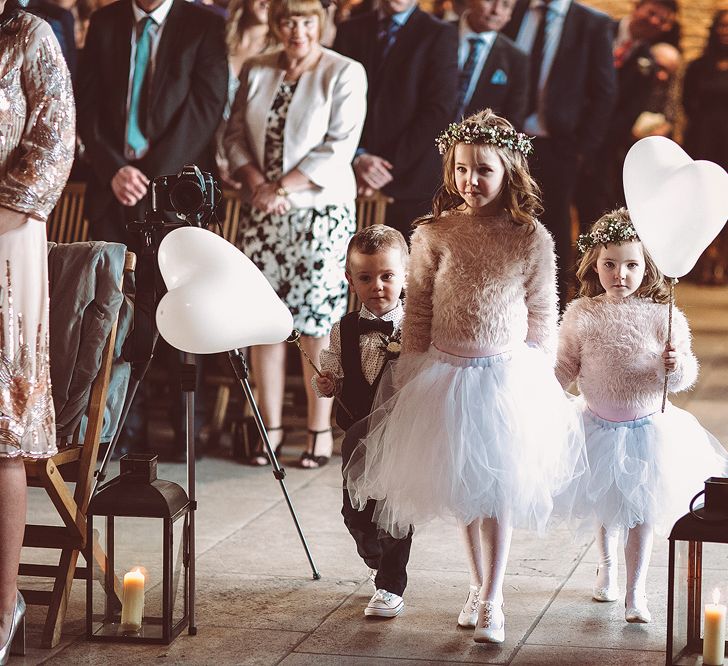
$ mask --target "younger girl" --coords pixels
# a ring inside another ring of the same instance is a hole
[[[668,403],[665,413],[660,412],[665,372],[671,392],[688,389],[696,380],[698,367],[691,350],[689,326],[681,310],[673,309],[672,345],[667,344],[669,286],[640,242],[625,208],[604,215],[577,243],[583,255],[577,273],[580,283],[580,297],[566,308],[560,330],[556,375],[565,389],[576,379],[582,396],[586,445],[590,474],[580,506],[597,519],[599,562],[593,598],[598,601],[617,600],[617,547],[620,531],[626,529],[625,558],[627,573],[625,616],[627,622],[649,622],[651,618],[646,601],[646,579],[654,530],[667,534],[677,518],[687,511],[691,497],[701,489],[705,479],[726,469],[722,447],[706,433],[692,415]]]
[[[379,500],[375,517],[381,527],[395,536],[405,536],[412,526],[442,514],[454,514],[461,522],[471,574],[470,594],[457,623],[475,628],[475,642],[504,641],[503,584],[513,525],[543,529],[552,511],[552,495],[570,480],[583,442],[578,415],[556,380],[552,368],[556,341],[557,301],[553,239],[535,217],[539,208],[538,189],[529,174],[526,157],[532,148],[528,137],[515,132],[509,122],[486,110],[448,128],[438,139],[444,170],[444,183],[433,203],[433,214],[419,221],[413,235],[400,360],[391,363],[396,394],[384,402],[380,385],[379,408],[370,416],[369,433],[345,471],[352,504],[364,507],[368,497]]]

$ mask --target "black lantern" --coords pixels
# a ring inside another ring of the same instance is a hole
[[[690,512],[676,522],[669,537],[667,638],[666,664],[722,664],[724,655],[728,654],[728,644],[725,640],[725,607],[717,603],[719,594],[725,604],[728,599],[728,479],[712,477],[705,482],[705,489],[691,501]],[[704,506],[694,509],[695,501],[704,494]],[[702,662],[704,646],[708,657]]]
[[[88,514],[88,562],[92,563],[87,569],[87,638],[91,640],[169,644],[187,626],[189,619],[189,530],[190,502],[184,489],[174,482],[157,479],[157,459],[155,455],[129,454],[120,459],[120,475],[101,488],[91,501]]]

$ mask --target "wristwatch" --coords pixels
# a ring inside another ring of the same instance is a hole
[[[284,197],[288,197],[289,195],[289,191],[283,186],[282,181],[280,181],[280,180],[276,182],[277,187],[274,193],[278,196]]]

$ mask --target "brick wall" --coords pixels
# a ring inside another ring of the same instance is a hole
[[[678,0],[680,8],[679,17],[682,27],[682,45],[686,60],[689,61],[699,56],[703,49],[713,14],[718,9],[728,8],[727,0]],[[601,10],[615,17],[622,17],[629,13],[633,5],[633,0],[581,0],[583,3]]]

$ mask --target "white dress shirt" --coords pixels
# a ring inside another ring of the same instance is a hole
[[[128,119],[131,98],[132,86],[135,64],[137,43],[140,36],[141,22],[144,18],[149,17],[154,21],[151,30],[151,40],[150,59],[146,76],[147,82],[151,81],[154,71],[157,52],[167,17],[172,6],[173,0],[164,0],[161,5],[150,13],[146,12],[138,7],[136,3],[132,1],[132,9],[134,20],[134,24],[131,34],[131,49],[126,114]],[[135,154],[129,146],[125,146],[125,158],[130,159],[142,158],[148,149],[143,150]]]
[[[524,125],[524,132],[537,136],[544,137],[548,136],[545,124],[540,116],[542,103],[541,99],[560,41],[565,18],[572,0],[551,0],[546,13],[546,27],[543,58],[539,80],[539,102],[537,111],[526,118]],[[516,41],[517,46],[530,55],[538,27],[538,18],[535,10],[543,4],[542,0],[531,0],[530,6],[522,22]]]
[[[361,366],[364,377],[370,385],[376,380],[386,360],[387,354],[382,334],[376,331],[360,334]],[[330,372],[335,376],[336,394],[340,395],[344,374],[341,361],[342,357],[340,326],[340,322],[336,322],[331,329],[329,348],[321,351],[320,356],[320,368],[322,372]],[[400,300],[395,308],[380,317],[382,321],[392,321],[394,325],[393,337],[399,337],[404,316],[404,308]],[[359,318],[370,319],[378,319],[363,304],[359,313]],[[323,397],[319,391],[314,377],[311,382],[314,390],[319,397]]]
[[[476,33],[470,27],[467,21],[467,10],[461,17],[459,23],[459,43],[458,60],[460,72],[462,71],[470,51],[470,37],[478,38],[483,44],[477,59],[463,102],[464,108],[467,108],[473,95],[485,64],[497,35],[497,31],[491,31]]]

